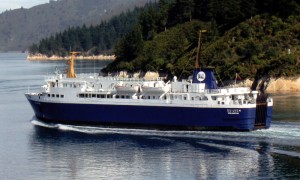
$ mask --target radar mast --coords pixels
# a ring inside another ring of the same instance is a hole
[[[71,56],[67,63],[69,66],[67,69],[67,78],[76,78],[75,70],[74,66],[75,62],[74,63],[76,55],[77,54],[79,54],[79,52],[75,52],[73,51],[69,53],[71,54]]]
[[[196,58],[195,67],[196,69],[200,69],[201,55],[202,47],[202,43],[201,39],[202,33],[204,33],[208,31],[206,30],[200,30],[199,33],[199,38],[198,43],[197,54]]]

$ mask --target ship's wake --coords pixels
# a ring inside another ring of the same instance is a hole
[[[168,131],[141,129],[115,128],[88,126],[80,126],[60,124],[51,124],[42,122],[34,118],[31,122],[35,125],[40,127],[44,127],[49,129],[53,129],[64,132],[73,132],[82,133],[88,135],[93,135],[92,138],[96,137],[94,135],[116,135],[139,136],[147,140],[150,139],[159,142],[172,142],[171,144],[183,142],[189,144],[203,147],[227,151],[237,151],[240,153],[247,152],[248,155],[251,152],[255,152],[259,154],[266,154],[280,156],[287,158],[296,158],[295,160],[300,160],[300,123],[294,122],[287,122],[283,123],[277,122],[273,122],[271,128],[267,129],[248,132],[237,132],[215,131]]]
[[[300,123],[296,122],[288,122],[284,123],[280,122],[273,122],[271,128],[267,129],[260,130],[248,132],[217,131],[186,131],[164,130],[142,129],[122,128],[118,128],[95,126],[82,126],[59,124],[51,124],[40,121],[34,118],[31,122],[35,125],[38,126],[57,129],[64,131],[70,131],[83,133],[88,134],[120,134],[142,136],[152,136],[167,137],[190,138],[210,139],[217,140],[227,140],[239,142],[239,141],[256,142],[269,142],[278,144],[300,146]]]

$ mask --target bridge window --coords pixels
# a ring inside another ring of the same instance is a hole
[[[173,98],[174,100],[173,95],[171,95],[169,96],[170,100],[173,100]]]
[[[208,100],[208,99],[205,95],[203,98],[202,96],[202,100]]]

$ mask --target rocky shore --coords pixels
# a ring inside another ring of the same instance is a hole
[[[39,54],[31,55],[30,53],[27,57],[27,60],[33,60],[31,61],[38,60],[36,61],[49,60],[65,60],[70,59],[70,56],[63,57],[52,55],[54,56],[49,57],[45,55]],[[76,56],[76,59],[83,60],[115,60],[115,56],[113,55],[105,55],[89,56],[83,56],[80,55]]]
[[[271,78],[269,84],[266,89],[266,91],[271,93],[282,92],[286,91],[295,92],[300,91],[300,77],[298,76],[299,77],[295,77],[283,78],[283,77],[275,79],[276,78]]]
[[[266,79],[261,79],[257,82],[257,86],[256,89],[260,89],[263,85],[264,86],[267,93],[289,92],[300,92],[300,76],[296,76],[298,77],[287,77],[275,78],[271,78],[266,81]],[[252,87],[253,83],[253,80],[247,79],[246,80],[240,81],[236,84],[236,85],[248,87]],[[230,83],[233,84],[235,83]]]

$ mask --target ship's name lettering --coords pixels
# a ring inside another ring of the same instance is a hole
[[[230,114],[240,114],[241,110],[242,109],[227,109],[227,113]]]

